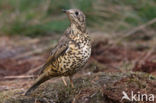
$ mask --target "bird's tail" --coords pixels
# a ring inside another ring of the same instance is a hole
[[[35,83],[26,91],[25,95],[28,95],[33,91],[42,83],[48,80],[49,78],[50,77],[46,74],[44,73],[40,75],[37,79]]]

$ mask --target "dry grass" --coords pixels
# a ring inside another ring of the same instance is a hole
[[[4,1],[0,1],[1,14],[0,19],[1,24],[0,25],[0,34],[5,35],[9,34],[10,35],[25,35],[34,36],[46,34],[61,33],[65,30],[69,23],[66,18],[61,11],[61,9],[77,8],[80,9],[86,14],[88,27],[93,28],[91,29],[97,30],[104,31],[110,34],[116,34],[131,30],[132,28],[143,24],[156,17],[156,8],[155,6],[156,2],[153,0],[149,1],[145,0],[140,1],[124,0],[115,0],[117,1],[111,0],[83,0],[85,1],[79,0],[73,0],[75,1],[67,0],[60,1],[54,0],[45,0],[44,2],[40,0],[39,1],[17,0],[11,1],[13,0],[6,0]],[[155,28],[155,24],[151,24],[153,25],[149,27],[151,28]]]

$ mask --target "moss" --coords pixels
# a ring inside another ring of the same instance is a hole
[[[156,90],[156,88],[154,88],[154,84],[155,85],[153,81],[156,81],[156,80],[151,79],[153,80],[148,79],[152,76],[144,73],[114,73],[116,74],[110,73],[105,73],[101,72],[101,73],[94,74],[90,76],[86,76],[74,79],[75,88],[71,88],[70,86],[65,87],[61,80],[55,83],[51,82],[47,82],[42,85],[37,89],[29,96],[24,96],[20,95],[13,97],[9,96],[9,98],[5,100],[5,103],[25,103],[30,102],[28,103],[33,103],[36,101],[40,103],[54,102],[59,103],[70,103],[74,101],[76,103],[88,103],[102,102],[107,103],[111,102],[116,103],[116,102],[120,103],[121,101],[120,102],[122,95],[122,91],[127,91],[127,93],[128,93],[133,90],[135,92],[139,92],[137,91],[143,92],[145,87],[147,93],[153,93],[154,95],[154,90]]]
[[[21,89],[16,89],[14,90],[13,88],[12,90],[8,90],[0,92],[0,103],[3,103],[3,101],[9,98],[13,98],[11,97],[17,98],[15,97],[19,96],[19,94],[20,94],[24,91]]]

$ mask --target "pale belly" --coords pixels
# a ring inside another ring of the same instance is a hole
[[[65,56],[60,57],[61,61],[60,61],[61,63],[59,65],[60,69],[59,67],[60,70],[58,71],[62,71],[60,72],[66,74],[64,75],[69,75],[74,73],[80,69],[85,65],[89,58],[91,54],[91,47],[87,45],[83,45],[81,48],[75,47],[73,46],[75,45],[71,45],[64,55]]]

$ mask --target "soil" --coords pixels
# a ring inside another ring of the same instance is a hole
[[[119,40],[118,38],[114,38],[110,36],[105,36],[101,35],[92,35],[93,41],[92,53],[91,57],[85,67],[79,72],[74,76],[74,83],[76,87],[73,89],[69,86],[65,87],[60,79],[61,78],[54,78],[40,86],[32,95],[28,96],[23,96],[23,94],[31,85],[38,74],[40,67],[44,64],[48,57],[50,51],[54,46],[60,36],[48,36],[35,38],[23,37],[15,37],[1,36],[0,39],[0,102],[11,103],[49,103],[93,103],[97,102],[102,103],[127,103],[130,101],[121,101],[122,95],[122,91],[125,91],[129,96],[131,91],[143,93],[151,93],[156,94],[156,78],[155,80],[156,72],[156,47],[155,49],[156,41],[155,36],[151,37],[154,39],[148,39],[148,40],[140,38]],[[99,37],[101,39],[95,39]]]

